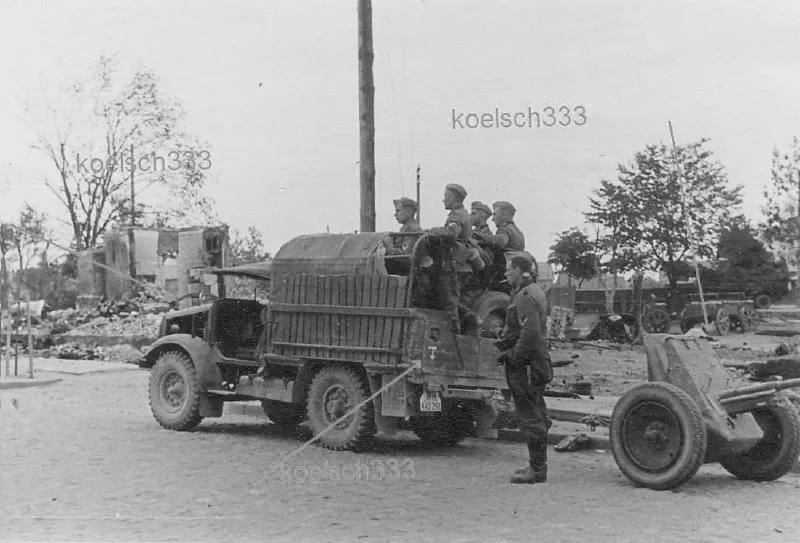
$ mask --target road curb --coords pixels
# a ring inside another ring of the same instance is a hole
[[[9,381],[7,380],[0,380],[0,389],[16,389],[29,388],[49,385],[57,383],[62,381],[62,378],[35,379],[13,380]]]

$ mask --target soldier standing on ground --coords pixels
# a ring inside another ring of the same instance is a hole
[[[547,477],[547,434],[552,423],[547,413],[544,397],[545,386],[553,380],[553,375],[546,334],[547,300],[543,291],[536,283],[536,264],[518,255],[508,262],[505,274],[509,284],[514,289],[507,313],[505,329],[502,338],[497,344],[502,351],[497,360],[498,364],[505,365],[506,377],[515,404],[515,413],[521,433],[526,437],[529,454],[529,466],[516,472],[511,479],[511,483],[525,483],[529,484],[545,482]]]
[[[494,212],[492,218],[496,225],[496,234],[483,235],[482,239],[493,248],[505,251],[522,251],[525,247],[525,240],[523,234],[513,221],[516,210],[514,206],[510,203],[505,201],[498,201],[493,204],[493,208]]]
[[[454,183],[446,185],[443,201],[445,209],[450,211],[443,227],[432,228],[428,234],[432,238],[450,242],[443,255],[443,266],[438,275],[438,285],[440,297],[440,308],[450,314],[451,322],[456,333],[460,333],[461,329],[458,309],[461,286],[464,277],[472,271],[472,265],[468,265],[471,229],[470,216],[462,204],[468,192],[463,186]]]

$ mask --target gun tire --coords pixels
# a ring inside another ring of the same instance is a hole
[[[163,353],[159,356],[150,373],[149,388],[149,402],[152,414],[158,423],[164,428],[179,431],[185,431],[190,430],[200,423],[203,418],[200,414],[200,396],[202,392],[202,386],[196,370],[190,358],[185,353],[175,350],[171,350]]]
[[[764,437],[748,452],[727,457],[720,460],[721,465],[737,479],[762,482],[776,480],[790,471],[800,456],[800,415],[794,405],[781,393],[766,405],[751,412],[764,433]]]
[[[714,324],[717,331],[719,335],[726,335],[730,331],[731,325],[731,320],[730,316],[728,312],[724,307],[720,307],[717,311],[714,318]]]
[[[319,436],[319,442],[323,447],[333,450],[344,450],[361,451],[370,443],[376,432],[373,403],[369,401],[352,414],[327,431],[328,427],[369,397],[369,389],[367,383],[357,373],[345,366],[336,365],[324,368],[315,375],[309,388],[307,400],[307,411],[309,422],[315,436]]]
[[[613,456],[622,473],[635,484],[655,490],[668,490],[679,486],[695,475],[704,461],[707,447],[707,433],[699,408],[687,393],[672,384],[660,382],[652,382],[637,386],[621,397],[613,411],[610,428],[610,439]]]

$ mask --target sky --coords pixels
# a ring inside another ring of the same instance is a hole
[[[467,202],[513,201],[530,252],[544,258],[557,232],[582,224],[591,191],[647,145],[669,141],[668,121],[672,121],[678,145],[709,137],[709,147],[726,169],[731,183],[744,185],[743,212],[757,222],[774,146],[784,150],[800,131],[800,1],[695,1],[373,0],[376,128],[376,203],[378,231],[395,229],[392,200],[401,196],[415,197],[416,165],[421,167],[421,221],[424,228],[443,224],[442,190],[447,183],[458,182],[468,190]],[[101,54],[114,55],[123,67],[146,66],[156,71],[163,89],[183,103],[189,132],[210,143],[211,178],[205,192],[215,200],[219,218],[236,230],[257,226],[271,252],[296,235],[319,232],[349,232],[359,229],[357,12],[355,1],[308,0],[278,1],[0,0],[0,219],[11,219],[27,200],[54,218],[51,226],[66,240],[66,212],[43,183],[56,174],[43,155],[31,148],[35,135],[23,105],[48,106],[60,103],[57,88],[86,75]],[[543,119],[547,107],[569,108],[569,126],[539,127],[466,126],[468,113],[539,113]]]

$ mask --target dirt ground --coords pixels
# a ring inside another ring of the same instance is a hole
[[[0,391],[0,539],[7,541],[531,541],[709,541],[742,542],[797,541],[800,530],[800,476],[792,473],[773,483],[738,482],[717,465],[704,466],[696,477],[676,491],[660,492],[635,488],[619,471],[609,452],[591,451],[558,455],[551,450],[549,482],[533,486],[508,484],[508,476],[526,463],[526,454],[521,443],[470,439],[450,449],[428,448],[408,433],[379,443],[375,451],[361,454],[335,453],[313,445],[296,452],[311,435],[307,429],[283,433],[263,418],[230,415],[204,421],[193,433],[162,430],[151,416],[147,402],[148,370],[66,376],[61,383],[39,388]],[[636,353],[619,357],[621,375],[639,376]],[[600,362],[582,352],[580,369],[590,376]],[[278,460],[293,451],[296,455],[276,470]]]
[[[590,344],[566,343],[554,342],[551,351],[552,360],[574,360],[571,365],[554,370],[555,382],[571,382],[581,379],[592,381],[594,395],[619,396],[636,384],[647,381],[647,369],[645,351],[640,345],[628,345],[603,342],[594,342]],[[761,360],[776,356],[775,349],[782,343],[786,345],[796,354],[800,340],[800,321],[762,314],[764,321],[759,325],[758,334],[754,332],[742,333],[734,330],[723,336],[712,334],[717,354],[724,361],[741,361]],[[576,324],[586,330],[590,329],[593,318],[586,315],[579,315],[576,319]],[[797,332],[795,336],[761,335],[768,331]],[[673,322],[669,333],[680,334],[678,323]]]

